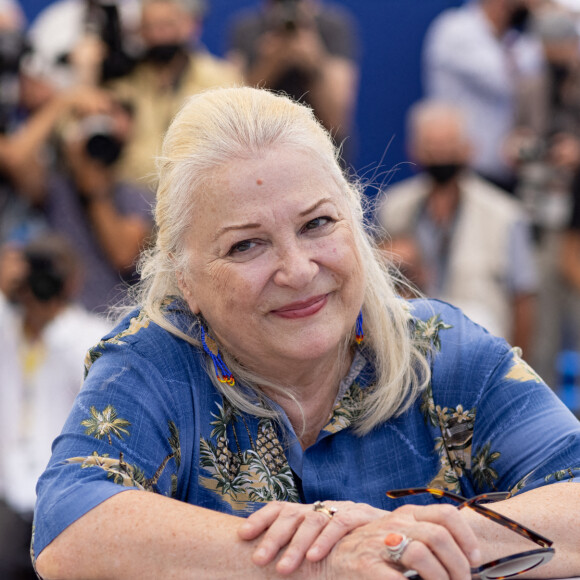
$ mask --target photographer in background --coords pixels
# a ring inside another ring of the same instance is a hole
[[[32,526],[32,511],[36,500],[35,485],[50,456],[51,441],[59,434],[81,384],[83,371],[82,362],[85,352],[109,330],[109,324],[102,319],[90,314],[74,303],[82,276],[79,258],[63,238],[53,235],[43,235],[25,246],[7,245],[0,248],[0,404],[4,412],[0,427],[0,579],[5,580],[36,579],[30,560],[29,549]]]
[[[0,245],[5,241],[12,231],[30,218],[29,206],[26,200],[16,192],[14,181],[14,156],[17,150],[10,137],[21,121],[21,98],[20,65],[28,50],[28,46],[24,32],[24,19],[18,5],[8,0],[0,0]]]
[[[239,67],[248,84],[283,92],[295,99],[310,105],[321,122],[331,132],[337,144],[343,144],[343,156],[347,162],[352,161],[356,149],[354,125],[354,113],[357,99],[359,74],[358,61],[358,42],[353,19],[342,7],[313,0],[263,0],[261,6],[243,12],[234,17],[230,33],[228,58]]]
[[[55,0],[46,6],[33,21],[29,29],[29,36],[33,49],[47,61],[53,81],[60,89],[69,88],[78,84],[95,85],[128,73],[134,64],[135,53],[137,49],[135,31],[139,0]]]
[[[146,244],[151,233],[153,196],[148,190],[120,180],[116,173],[116,164],[132,129],[132,112],[125,106],[113,101],[109,110],[103,114],[78,114],[66,122],[59,137],[59,160],[49,172],[38,202],[50,228],[66,237],[81,255],[85,269],[85,279],[79,295],[80,302],[92,312],[102,313],[122,301],[128,285],[136,281],[136,261],[140,251]]]
[[[86,267],[85,283],[80,294],[80,300],[90,311],[103,312],[124,296],[124,284],[135,280],[135,261],[151,230],[153,194],[141,187],[121,182],[117,176],[117,160],[132,131],[133,119],[131,108],[121,104],[102,88],[81,85],[59,90],[52,82],[49,65],[41,55],[33,53],[21,59],[19,75],[19,107],[28,115],[17,128],[0,138],[0,172],[10,187],[11,198],[19,201],[26,209],[0,232],[0,240],[28,240],[34,222],[63,234],[81,254]]]
[[[205,3],[201,0],[143,0],[139,30],[144,52],[131,73],[110,83],[109,88],[118,99],[131,105],[134,116],[132,137],[127,143],[119,163],[119,173],[122,178],[133,182],[150,184],[155,172],[155,158],[160,152],[162,138],[171,120],[188,97],[210,88],[240,84],[242,78],[231,64],[210,54],[199,42]]]
[[[542,130],[536,133],[523,133],[512,138],[510,155],[514,158],[518,173],[518,187],[515,192],[523,201],[534,225],[541,283],[538,296],[538,331],[535,336],[533,366],[548,383],[557,387],[561,378],[557,368],[560,351],[570,348],[577,348],[580,338],[577,328],[578,296],[573,284],[568,285],[570,259],[573,255],[569,228],[575,187],[574,177],[580,169],[580,37],[574,15],[563,7],[547,5],[536,17],[535,30],[542,44],[546,62],[544,99],[542,115]],[[563,253],[564,271],[559,267]]]

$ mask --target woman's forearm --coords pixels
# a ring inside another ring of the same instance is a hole
[[[515,496],[507,500],[487,505],[492,509],[530,528],[554,542],[555,554],[551,562],[528,573],[527,577],[546,578],[580,576],[580,527],[577,522],[580,511],[580,483],[563,482],[541,487]],[[473,511],[465,509],[464,511],[481,542],[481,548],[485,562],[523,551],[532,550],[540,547],[504,527],[487,519]]]
[[[112,497],[90,511],[66,529],[37,557],[37,570],[44,580],[91,579],[105,580],[114,579],[197,579],[266,578],[277,578],[273,563],[262,568],[252,563],[251,557],[257,543],[240,540],[237,531],[244,519],[204,509],[148,492],[129,490]],[[291,578],[320,578],[323,564],[305,563]]]

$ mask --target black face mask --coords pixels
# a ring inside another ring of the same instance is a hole
[[[518,6],[511,15],[508,25],[509,28],[522,32],[527,29],[531,16],[530,9],[524,6]]]
[[[166,64],[173,60],[174,57],[179,54],[185,54],[185,49],[182,44],[176,43],[169,43],[167,44],[163,44],[152,46],[147,50],[144,58],[146,61],[158,64]]]
[[[449,183],[452,180],[460,173],[464,166],[458,163],[449,163],[447,164],[437,164],[427,165],[424,167],[425,171],[429,174],[436,183],[441,185]]]

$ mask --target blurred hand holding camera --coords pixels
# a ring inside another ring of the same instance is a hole
[[[268,31],[260,38],[258,48],[259,60],[253,74],[248,75],[248,81],[264,82],[268,85],[276,83],[278,79],[292,69],[301,71],[313,79],[317,74],[321,74],[324,60],[328,56],[317,32],[310,27],[298,27],[290,33],[276,29]]]
[[[109,101],[108,107],[100,108],[98,97],[93,104],[95,108],[84,106],[84,112],[75,116],[70,123],[63,135],[63,144],[64,162],[81,196],[88,200],[103,199],[111,196],[115,178],[114,171],[114,166],[121,154],[124,142],[127,140],[131,126],[128,112],[119,105]]]

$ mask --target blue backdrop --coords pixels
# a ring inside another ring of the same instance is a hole
[[[378,182],[382,181],[381,174],[389,172],[387,177],[395,181],[411,174],[412,168],[406,163],[404,130],[406,112],[411,103],[421,97],[420,54],[423,37],[428,24],[443,9],[461,4],[463,0],[334,0],[348,8],[358,21],[362,50],[360,95],[357,110],[358,140],[358,154],[354,165],[361,177],[371,177],[375,174]],[[204,24],[203,41],[214,54],[223,55],[226,47],[226,27],[232,15],[241,8],[256,4],[257,0],[208,0],[210,10]],[[48,4],[48,0],[21,0],[30,23],[40,9]]]

